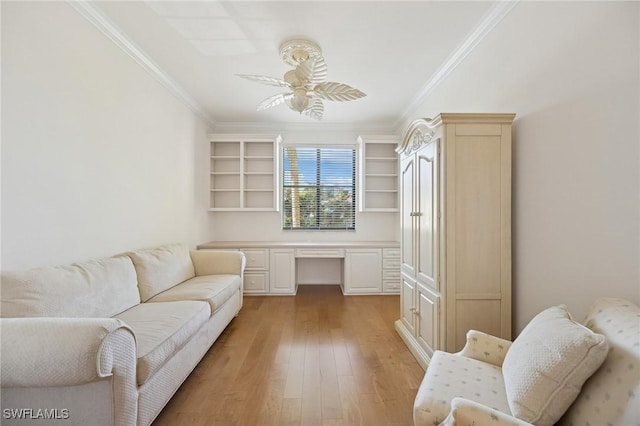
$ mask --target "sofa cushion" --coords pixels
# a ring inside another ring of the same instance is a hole
[[[239,275],[211,275],[207,276],[199,276],[186,281],[159,294],[148,300],[148,302],[163,302],[181,300],[194,300],[205,301],[209,303],[212,315],[230,298],[240,289],[241,279]]]
[[[210,318],[210,309],[207,303],[195,301],[177,301],[162,303],[145,303],[137,305],[128,310],[117,315],[116,318],[120,319],[132,329],[136,338],[137,358],[137,380],[139,385],[143,384],[178,351],[182,348],[185,344],[200,328]]]
[[[138,291],[136,272],[130,258],[121,256],[61,266],[45,267],[17,272],[1,272],[1,305],[0,310],[3,317],[111,317],[139,303],[140,299]]]
[[[452,398],[459,397],[470,399],[502,412],[510,413],[509,407],[505,393],[502,373],[500,367],[470,358],[437,350],[430,361],[425,375],[414,402],[414,423],[422,425],[438,425],[446,418],[450,411]]]
[[[611,349],[603,364],[589,379],[584,385],[581,392],[560,422],[561,425],[637,425],[640,421],[640,307],[624,299],[601,298],[594,303],[587,317],[585,325],[595,332],[605,335]]]
[[[577,396],[583,384],[603,362],[608,352],[606,338],[573,321],[565,306],[561,305],[546,309],[533,318],[513,343],[507,353],[502,367],[507,397],[512,414],[516,417],[539,426],[552,425],[559,420]]]
[[[180,244],[173,244],[150,249],[145,249],[127,253],[133,262],[138,276],[138,282],[140,297],[143,302],[157,294],[195,276],[194,268],[188,248]]]

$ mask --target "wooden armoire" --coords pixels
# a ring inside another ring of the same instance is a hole
[[[424,369],[436,349],[455,353],[464,346],[467,330],[474,329],[511,340],[511,127],[515,114],[489,114],[443,113],[432,119],[417,119],[410,124],[398,149],[401,159],[400,187],[401,255],[401,317],[395,325],[397,331]]]

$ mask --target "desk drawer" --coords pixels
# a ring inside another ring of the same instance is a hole
[[[387,258],[389,259],[393,258],[396,259],[400,259],[400,249],[398,248],[383,248],[383,258]]]
[[[311,248],[307,249],[303,248],[301,249],[296,249],[295,257],[302,258],[308,257],[309,258],[344,258],[345,254],[344,249],[338,249],[340,248],[332,249],[323,249]]]
[[[383,268],[386,270],[395,270],[400,271],[400,259],[393,259],[383,258]]]
[[[246,260],[246,270],[257,269],[268,269],[269,265],[269,249],[240,249],[245,254]]]
[[[397,270],[383,270],[383,280],[388,281],[400,281],[400,271],[399,269]]]
[[[252,293],[267,293],[269,290],[269,272],[255,273],[250,273],[244,273],[244,292],[249,294]]]

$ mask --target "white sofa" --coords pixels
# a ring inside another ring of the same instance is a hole
[[[470,331],[467,336],[467,343],[461,352],[454,354],[437,351],[432,358],[416,396],[414,407],[414,421],[417,426],[428,425],[490,426],[509,425],[624,426],[640,426],[640,307],[624,299],[600,298],[593,304],[584,326],[572,321],[564,306],[552,307],[538,314],[512,343],[477,331]]]
[[[183,245],[176,244],[127,253],[99,260],[56,267],[46,267],[25,271],[2,273],[0,314],[1,346],[0,361],[2,424],[127,425],[149,425],[155,418],[242,306],[242,279],[245,263],[244,254],[236,251],[190,251]]]

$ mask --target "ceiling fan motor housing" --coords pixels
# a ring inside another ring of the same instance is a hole
[[[315,43],[308,40],[300,39],[294,39],[282,43],[280,47],[280,56],[285,63],[295,67],[301,63],[309,59],[314,59],[322,56],[322,52],[319,46]]]

